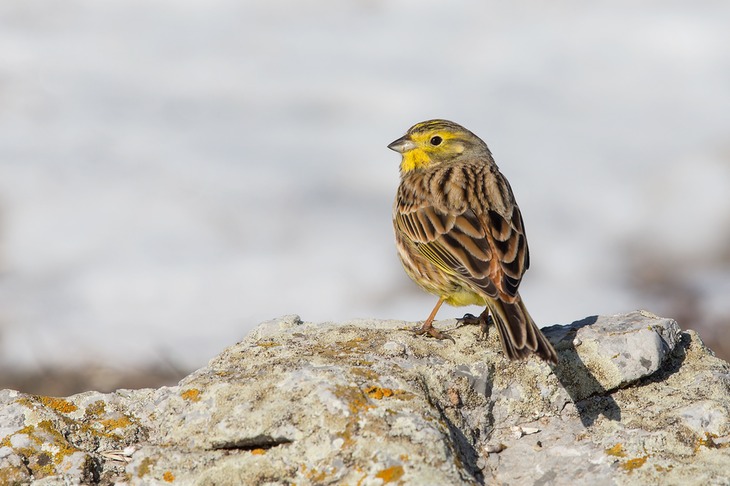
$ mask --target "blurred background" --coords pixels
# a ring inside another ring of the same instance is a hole
[[[524,216],[533,260],[521,292],[539,325],[564,324],[595,314],[614,314],[641,308],[677,319],[683,328],[696,329],[717,354],[730,359],[730,3],[721,0],[628,2],[537,1],[327,0],[298,1],[182,0],[7,0],[0,3],[0,385],[47,395],[173,383],[241,338],[261,321],[296,312],[306,321],[342,321],[360,316],[415,321],[425,318],[435,302],[406,278],[394,252],[390,209],[397,184],[399,156],[385,147],[415,122],[437,117],[455,120],[485,139],[512,185]],[[442,308],[438,318],[453,318],[479,309]]]

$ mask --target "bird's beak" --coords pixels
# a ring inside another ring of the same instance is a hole
[[[398,152],[402,154],[406,152],[415,148],[416,144],[406,136],[404,136],[390,143],[387,147],[392,150]]]

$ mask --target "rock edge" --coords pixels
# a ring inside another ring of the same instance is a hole
[[[0,484],[76,484],[124,482],[130,484],[572,484],[713,484],[730,482],[726,465],[730,462],[730,365],[714,356],[693,331],[682,332],[675,321],[639,311],[623,315],[595,317],[543,329],[561,357],[555,368],[536,360],[512,363],[503,358],[494,331],[484,342],[475,327],[456,328],[455,320],[437,322],[453,336],[456,343],[416,337],[408,329],[414,325],[398,321],[359,320],[342,323],[304,323],[295,315],[262,323],[244,339],[171,388],[87,392],[64,398],[41,397],[8,390],[0,391]]]

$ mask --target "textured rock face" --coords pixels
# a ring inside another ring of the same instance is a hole
[[[0,484],[27,483],[50,484],[127,482],[133,484],[546,484],[713,484],[730,482],[730,366],[712,355],[693,332],[681,332],[675,321],[637,312],[626,315],[598,317],[544,329],[560,355],[560,364],[553,368],[536,360],[517,363],[504,360],[494,332],[483,342],[475,326],[451,330],[456,343],[414,337],[403,322],[362,320],[338,324],[304,324],[295,316],[269,321],[176,386],[158,389],[122,390],[109,394],[89,392],[62,399],[32,396],[8,390],[0,391]],[[455,327],[453,320],[440,322],[441,329]]]

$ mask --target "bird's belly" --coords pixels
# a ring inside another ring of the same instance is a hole
[[[423,289],[444,299],[446,303],[452,306],[486,305],[486,299],[484,295],[473,290],[461,279],[454,275],[445,272],[420,255],[417,251],[404,251],[403,247],[408,243],[402,240],[402,245],[398,245],[400,259],[408,276]]]
[[[464,306],[473,305],[486,306],[486,299],[481,295],[476,293],[471,290],[462,287],[446,296],[445,301],[448,304],[452,306]]]

